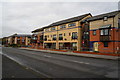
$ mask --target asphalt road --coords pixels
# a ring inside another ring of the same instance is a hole
[[[26,66],[22,66],[17,63],[14,61],[6,57],[7,56],[2,56],[3,63],[2,67],[3,65],[2,74],[2,79],[7,78],[40,78],[40,76],[30,69],[25,67]]]
[[[79,57],[73,56],[63,55],[48,53],[33,51],[17,49],[18,48],[3,48],[2,50],[4,55],[8,57],[21,65],[26,67],[28,69],[32,70],[34,73],[43,77],[50,78],[118,78],[118,73],[120,69],[118,67],[119,61],[112,60],[98,59],[93,58]],[[6,68],[8,67],[4,67],[5,66],[4,64],[6,63],[3,63],[3,68],[4,73],[3,76],[6,75],[7,71]],[[17,70],[16,67],[13,69]],[[18,72],[19,74],[19,70],[18,68]],[[12,71],[13,70],[9,71],[12,72]],[[25,77],[23,76],[22,76],[20,77]],[[35,77],[33,76],[32,76],[30,77]]]

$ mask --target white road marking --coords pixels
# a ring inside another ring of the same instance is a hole
[[[29,69],[27,66],[26,69]]]
[[[16,76],[11,76],[13,78]]]
[[[46,57],[51,57],[53,56],[43,55]]]
[[[81,62],[77,61],[73,61],[73,62],[80,63],[87,64],[91,64],[89,63]]]
[[[91,64],[89,63],[84,63],[87,64]]]

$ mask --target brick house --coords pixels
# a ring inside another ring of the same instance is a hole
[[[16,44],[20,46],[29,46],[31,43],[31,35],[23,34],[16,34],[12,35],[8,37],[8,44],[13,45],[11,44]]]
[[[119,38],[120,32],[120,11],[115,11],[113,12],[102,14],[95,16],[92,17],[86,20],[89,22],[90,30],[90,46],[91,50],[104,53],[120,53],[120,36]]]
[[[33,33],[32,36],[31,40],[32,48],[43,48],[43,31],[44,33],[43,29],[45,28],[41,28],[37,29],[31,32]]]

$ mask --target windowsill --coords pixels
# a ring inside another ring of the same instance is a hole
[[[77,27],[75,26],[68,26],[68,28],[71,27]]]
[[[102,36],[112,36],[110,35],[99,35]]]
[[[60,30],[64,29],[68,29],[66,28],[60,28]]]

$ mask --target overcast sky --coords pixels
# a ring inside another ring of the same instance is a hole
[[[31,33],[31,31],[35,30],[35,29],[43,27],[52,23],[58,21],[69,18],[77,16],[88,13],[91,13],[93,16],[96,15],[104,13],[113,11],[118,10],[118,3],[116,2],[4,2],[0,8],[2,8],[2,16],[0,16],[0,21],[2,18],[2,22],[0,22],[0,26],[2,23],[2,36],[0,36],[0,37],[4,36],[3,37],[11,35],[15,33],[27,33],[27,34]],[[1,14],[1,10],[0,12]]]

